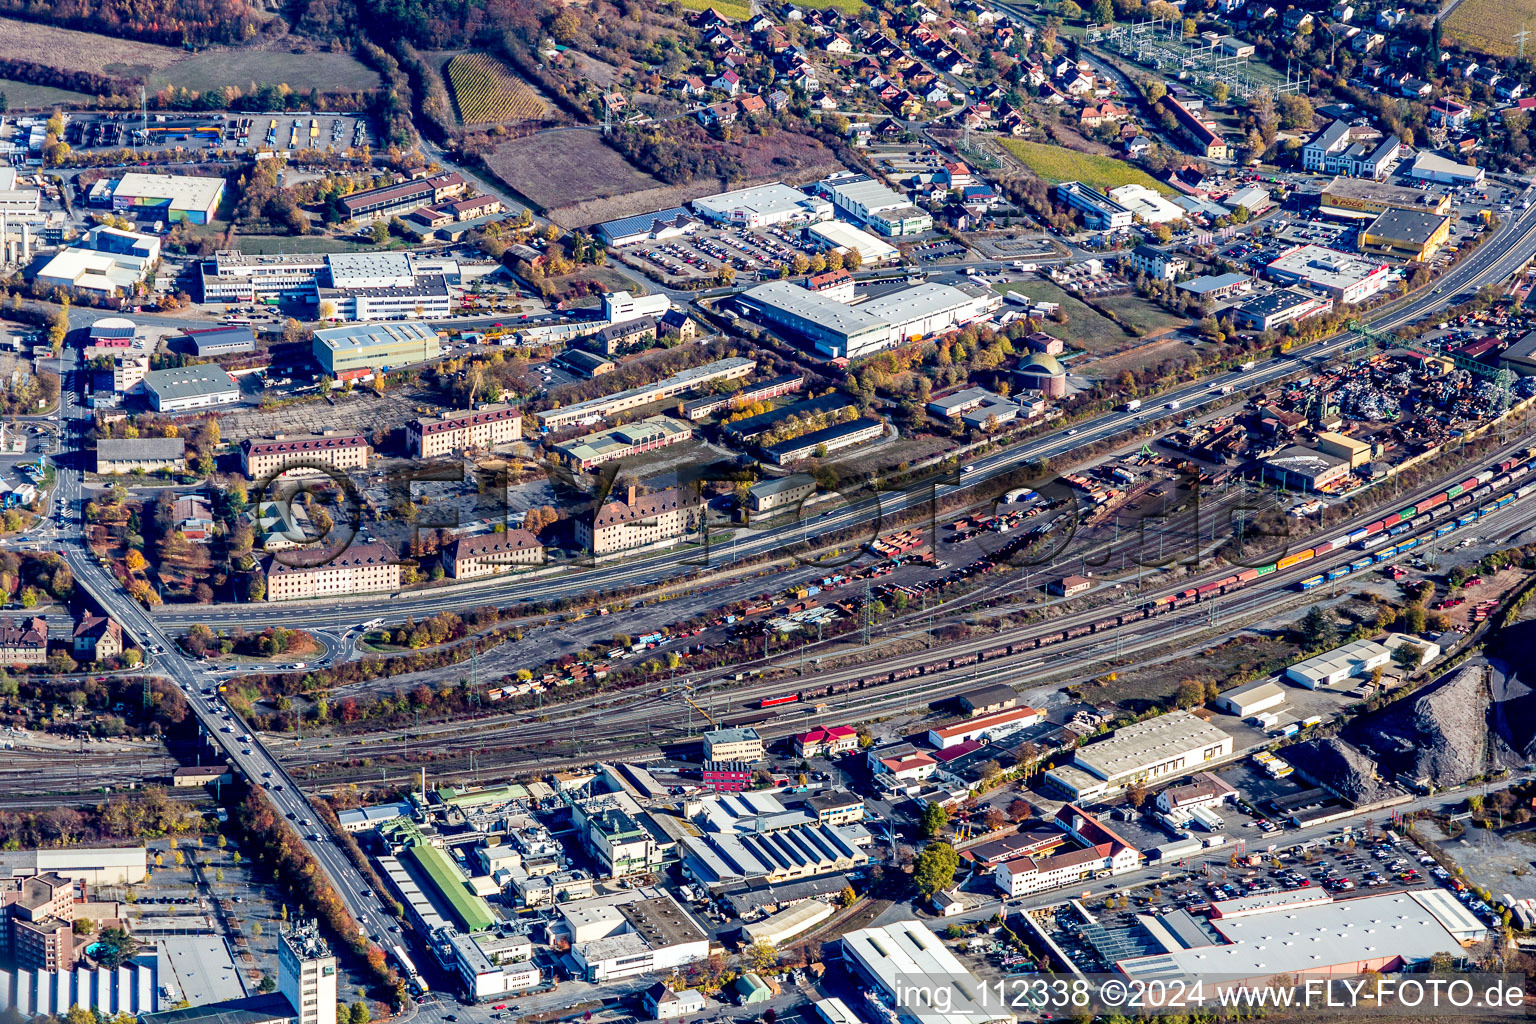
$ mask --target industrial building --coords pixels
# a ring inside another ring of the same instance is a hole
[[[1342,120],[1335,120],[1302,146],[1302,165],[1305,170],[1349,176],[1379,181],[1388,176],[1401,158],[1401,143],[1396,135],[1388,135],[1384,138],[1355,141],[1350,124]]]
[[[872,267],[899,261],[901,253],[895,247],[869,232],[843,221],[830,220],[811,224],[805,229],[808,238],[831,250],[844,253],[854,251],[858,252],[861,267]]]
[[[221,177],[159,174],[130,172],[117,181],[112,190],[112,207],[114,211],[131,213],[136,216],[152,216],[172,222],[183,220],[196,224],[207,224],[215,219],[225,189],[225,179]]]
[[[1408,172],[1411,177],[1443,183],[1481,185],[1485,177],[1485,169],[1459,163],[1426,150],[1421,150],[1416,156]]]
[[[1427,262],[1449,241],[1452,217],[1420,210],[1391,209],[1383,212],[1368,226],[1361,229],[1357,240],[1360,250],[1412,262]]]
[[[1266,267],[1266,276],[1284,286],[1298,285],[1331,298],[1338,304],[1345,305],[1364,301],[1388,287],[1392,280],[1388,267],[1376,260],[1355,256],[1317,245],[1308,244],[1297,246],[1283,253]]]
[[[843,172],[820,181],[818,189],[830,198],[835,207],[880,235],[887,237],[909,236],[932,230],[933,224],[931,215],[915,206],[906,197],[867,175],[855,172]]]
[[[1187,711],[1180,710],[1123,727],[1108,736],[1075,749],[1071,765],[1054,768],[1046,774],[1046,781],[1073,801],[1091,800],[1133,785],[1172,777],[1229,758],[1233,748],[1232,736]]]
[[[1245,274],[1233,272],[1216,275],[1202,275],[1176,285],[1176,288],[1198,299],[1203,303],[1215,303],[1252,290],[1254,282],[1252,278]]]
[[[1319,210],[1325,214],[1360,219],[1368,219],[1392,209],[1425,211],[1438,214],[1448,214],[1452,198],[1447,194],[1435,193],[1358,178],[1339,177],[1332,180],[1321,192]]]
[[[800,390],[804,386],[805,376],[799,372],[779,375],[747,385],[733,392],[711,394],[684,402],[682,408],[682,416],[692,422],[698,422],[728,410],[764,401]]]
[[[438,332],[429,325],[418,321],[397,321],[380,323],[358,323],[316,330],[312,340],[312,355],[322,371],[333,378],[354,371],[381,372],[411,364],[431,361],[442,355]]]
[[[981,983],[925,923],[911,920],[847,932],[840,941],[845,963],[861,978],[897,1024],[1013,1024],[1015,1017],[994,998],[988,998]],[[932,984],[914,983],[914,979],[928,979]]]
[[[104,848],[98,847],[70,847],[0,852],[0,878],[21,878],[50,873],[93,886],[106,885],[126,886],[140,884],[148,877],[148,850],[142,846]]]
[[[916,337],[923,337],[972,321],[986,312],[991,301],[985,296],[974,296],[954,287],[932,283],[901,289],[851,306],[786,281],[773,281],[758,285],[737,296],[737,301],[753,316],[806,338],[826,357],[852,359]]]
[[[1521,376],[1536,376],[1536,331],[1530,331],[1499,354],[1498,359],[1500,368],[1507,369]]]
[[[150,371],[143,376],[142,385],[154,410],[161,412],[177,412],[238,403],[241,399],[240,385],[233,376],[215,364],[198,364],[189,366]]]
[[[169,438],[101,439],[97,441],[95,471],[102,475],[124,473],[182,469],[186,466],[184,438]]]
[[[1085,228],[1092,230],[1106,231],[1130,227],[1134,220],[1134,213],[1130,208],[1102,192],[1080,182],[1069,181],[1059,183],[1056,187],[1056,198],[1068,206],[1081,212]]]
[[[1007,708],[930,728],[927,734],[927,742],[940,750],[973,740],[995,740],[1001,737],[1036,725],[1044,720],[1044,714],[1030,706]]]
[[[1331,311],[1335,305],[1332,299],[1303,293],[1289,289],[1281,289],[1253,298],[1231,308],[1228,312],[1236,325],[1242,328],[1259,331],[1275,330],[1289,323],[1302,321]]]
[[[1069,803],[1058,810],[1052,823],[1062,831],[1059,836],[1047,834],[1034,844],[1021,843],[1022,850],[1005,852],[992,869],[993,882],[1011,899],[1090,879],[1122,874],[1137,869],[1142,859],[1140,851],[1123,837],[1084,810]],[[1068,845],[1068,837],[1079,845]]]
[[[1223,693],[1212,703],[1218,708],[1241,718],[1245,718],[1283,705],[1287,699],[1284,689],[1271,680],[1262,680]]]
[[[768,831],[705,832],[700,836],[682,836],[681,847],[684,874],[707,887],[743,884],[779,884],[827,874],[856,870],[869,863],[869,857],[844,830],[853,829],[862,831],[862,825],[840,826],[816,824],[797,824]]]
[[[594,433],[557,445],[553,451],[575,470],[588,471],[599,465],[686,441],[693,437],[693,428],[688,424],[664,415],[656,415]]]
[[[193,354],[201,358],[212,358],[220,356],[253,353],[256,348],[255,333],[247,326],[221,326],[212,328],[185,331],[184,337],[193,349]]]
[[[642,974],[667,972],[707,959],[710,947],[710,936],[670,894],[656,889],[634,890],[559,905],[559,910],[571,935],[569,952],[584,979],[597,984]]]
[[[865,443],[883,436],[886,425],[882,419],[862,417],[845,423],[835,424],[762,449],[766,458],[778,466],[814,456],[828,455],[846,448]]]
[[[756,360],[742,357],[729,357],[680,372],[653,384],[632,388],[609,395],[535,413],[542,429],[553,431],[577,425],[596,423],[608,417],[683,394],[721,380],[733,380],[748,376],[757,368]],[[803,293],[797,286],[785,285]]]
[[[764,227],[792,223],[805,223],[830,220],[833,215],[832,204],[823,198],[809,195],[780,181],[695,199],[692,203],[693,210],[707,221],[746,227]]]
[[[1285,674],[1286,678],[1308,689],[1316,689],[1341,683],[1348,679],[1369,676],[1375,668],[1387,666],[1391,661],[1390,650],[1382,644],[1368,640],[1358,640],[1331,651],[1308,658],[1287,668]]]
[[[1290,445],[1259,462],[1263,482],[1277,482],[1284,486],[1307,491],[1322,491],[1349,476],[1351,469],[1350,461],[1318,449],[1299,445]]]
[[[687,208],[677,207],[652,213],[617,219],[600,223],[595,228],[596,235],[604,244],[616,248],[647,240],[664,241],[683,236],[697,230],[699,222]]]
[[[413,419],[407,423],[406,437],[409,450],[418,457],[431,458],[459,451],[488,450],[515,442],[522,437],[522,410],[516,407],[503,404],[482,404],[472,410],[445,411],[434,417]]]
[[[1136,183],[1132,183],[1108,190],[1107,195],[1116,202],[1131,211],[1134,217],[1147,224],[1171,223],[1184,219],[1187,212],[1154,189]]]
[[[451,287],[462,279],[458,261],[406,253],[252,254],[223,250],[200,263],[199,271],[204,301],[231,303],[302,301],[316,306],[323,301],[331,304],[330,317],[337,320],[356,321],[448,316],[451,311]]]
[[[1127,978],[1144,981],[1201,978],[1218,987],[1269,983],[1278,976],[1303,985],[1308,978],[1350,977],[1411,968],[1443,953],[1454,953],[1487,937],[1487,927],[1445,889],[1426,889],[1337,900],[1312,888],[1263,896],[1263,905],[1234,907],[1235,913],[1224,913],[1219,903],[1205,921],[1179,910],[1157,915],[1144,928],[1153,940],[1148,952],[1116,959],[1114,969]]]
[[[100,251],[80,246],[71,246],[60,250],[36,272],[35,281],[42,287],[72,289],[103,298],[130,295],[146,280],[154,262],[144,256]]]

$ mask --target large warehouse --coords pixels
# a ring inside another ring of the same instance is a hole
[[[1279,976],[1299,985],[1313,977],[1349,977],[1405,969],[1443,953],[1451,954],[1486,937],[1488,929],[1444,888],[1397,892],[1336,901],[1313,888],[1282,894],[1270,894],[1263,905],[1242,907],[1234,914],[1222,914],[1219,902],[1209,920],[1201,921],[1180,910],[1149,919],[1141,926],[1154,942],[1148,952],[1117,959],[1114,969],[1133,980],[1209,978],[1219,987],[1247,984],[1264,984]]]
[[[198,224],[207,224],[215,218],[225,185],[223,177],[175,175],[129,172],[119,180],[112,192],[112,206],[114,210],[131,212],[137,215],[152,214],[173,222],[183,220]]]
[[[1053,769],[1045,775],[1047,781],[1074,801],[1089,800],[1137,783],[1150,783],[1184,774],[1229,757],[1233,749],[1233,736],[1187,711],[1176,711],[1117,729],[1112,735],[1076,749],[1071,764]]]
[[[438,334],[429,324],[413,321],[359,323],[315,331],[312,343],[312,355],[325,374],[335,377],[347,371],[363,370],[378,371],[431,360],[442,354]]]
[[[153,408],[161,412],[176,412],[236,403],[240,401],[241,395],[239,384],[232,375],[215,364],[198,364],[189,366],[151,371],[144,376],[142,384]]]
[[[988,298],[975,296],[950,286],[930,283],[903,289],[854,305],[845,304],[786,281],[772,281],[750,289],[737,299],[755,317],[803,336],[828,358],[856,358],[911,338],[926,336],[974,320],[988,310]]]
[[[823,198],[809,195],[780,181],[769,184],[736,190],[694,200],[692,204],[695,211],[708,221],[750,227],[762,227],[794,222],[801,223],[830,220],[833,213],[832,204]]]
[[[1430,260],[1440,248],[1448,243],[1452,217],[1421,210],[1394,210],[1383,211],[1369,226],[1362,229],[1358,237],[1358,246],[1360,250],[1413,262],[1424,262]]]
[[[984,986],[925,923],[910,920],[847,932],[840,941],[844,960],[870,987],[901,1024],[993,1024],[1001,1021],[1010,1024],[1016,1019],[1005,1007],[1006,1000],[990,999]]]

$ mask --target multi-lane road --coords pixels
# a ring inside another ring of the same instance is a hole
[[[1145,427],[1159,415],[1176,415],[1168,406],[1177,402],[1177,415],[1191,415],[1203,408],[1232,401],[1227,389],[1238,392],[1261,387],[1295,373],[1302,361],[1324,358],[1341,348],[1337,337],[1258,363],[1250,370],[1225,373],[1148,398],[1143,410],[1110,412],[1080,424],[970,462],[963,477],[940,480],[930,486],[869,496],[859,495],[822,513],[829,503],[817,505],[813,523],[816,534],[857,529],[872,538],[889,527],[893,517],[1007,475],[1041,459],[1060,460],[1105,439]],[[515,577],[475,585],[400,594],[384,601],[366,595],[319,604],[293,603],[283,608],[284,622],[297,627],[327,628],[342,622],[378,617],[397,622],[476,604],[550,600],[606,590],[672,582],[702,558],[698,548],[628,558],[609,565],[531,579]],[[1372,328],[1384,332],[1408,324],[1472,294],[1483,285],[1504,280],[1536,253],[1536,206],[1520,212],[1423,294],[1369,318]],[[737,560],[783,553],[801,541],[806,524],[793,523],[755,532],[738,531],[737,539],[710,551],[710,567],[715,570]],[[225,604],[194,609],[173,606],[154,609],[153,616],[166,627],[184,628],[195,622],[216,626],[265,622],[274,610],[272,605]]]
[[[298,786],[247,725],[225,707],[206,668],[180,653],[173,640],[89,553],[82,538],[83,432],[90,426],[90,412],[81,405],[78,350],[67,348],[61,359],[62,394],[59,411],[62,454],[56,461],[55,515],[60,518],[60,548],[78,583],[146,653],[146,671],[168,678],[183,692],[210,743],[253,785],[262,786],[275,807],[297,831],[367,935],[383,936],[394,926],[376,894],[364,898],[368,883],[342,850]]]

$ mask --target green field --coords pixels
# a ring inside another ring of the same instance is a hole
[[[91,105],[97,102],[93,96],[68,90],[0,78],[0,94],[4,94],[8,107],[13,110],[48,107],[54,105]]]
[[[295,53],[277,50],[239,49],[217,49],[195,54],[156,71],[150,78],[151,87],[178,86],[202,92],[233,84],[247,90],[251,85],[286,84],[296,91],[308,93],[312,88],[322,91],[360,91],[376,89],[380,83],[378,74],[349,54],[325,52]]]
[[[701,11],[712,9],[721,16],[732,20],[743,21],[751,18],[751,9],[748,3],[735,0],[675,0],[680,6],[688,10]]]
[[[1144,335],[1186,325],[1188,321],[1133,295],[1118,295],[1097,300],[1098,304],[1111,311]]]
[[[1069,318],[1065,324],[1046,319],[1040,328],[1046,333],[1062,339],[1069,347],[1084,350],[1090,355],[1097,355],[1126,348],[1132,342],[1120,326],[1100,314],[1053,283],[1042,279],[1032,279],[1013,283],[992,285],[1000,293],[1015,291],[1028,296],[1032,301],[1059,302]]]
[[[235,244],[238,250],[247,254],[268,255],[287,253],[309,253],[377,251],[384,249],[405,248],[408,244],[405,240],[394,237],[383,247],[368,243],[318,236],[242,235],[237,236]]]
[[[1173,189],[1129,163],[1112,157],[1083,153],[1057,146],[1011,138],[998,139],[1004,149],[1027,166],[1031,171],[1048,182],[1076,181],[1101,189],[1135,183],[1154,189],[1163,194],[1173,194]]]

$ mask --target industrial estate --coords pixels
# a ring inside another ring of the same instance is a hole
[[[922,0],[246,4],[103,5],[41,3],[0,9],[0,1016],[21,1024],[633,1024],[960,1024],[1278,1015],[1523,1016],[1536,963],[1536,724],[1531,602],[1536,585],[1535,87],[1522,11],[1490,4]]]

